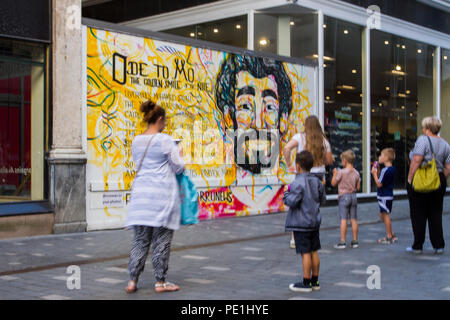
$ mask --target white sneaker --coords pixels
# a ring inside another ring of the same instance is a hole
[[[408,252],[416,254],[421,254],[422,252],[422,250],[413,249],[412,247],[407,247],[406,250]]]

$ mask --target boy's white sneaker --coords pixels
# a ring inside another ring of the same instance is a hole
[[[335,249],[345,249],[346,247],[346,243],[341,242],[335,245],[334,246]]]
[[[310,284],[306,285],[302,282],[297,282],[299,283],[290,284],[289,287],[290,290],[296,292],[312,292],[312,285]]]

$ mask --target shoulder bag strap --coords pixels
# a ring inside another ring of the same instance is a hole
[[[136,176],[135,174],[136,177],[141,168],[146,155],[149,147],[152,141],[157,134],[155,134],[149,141],[147,145],[144,153],[142,157],[138,168],[136,172]]]
[[[435,158],[435,155],[431,140],[429,136],[427,136],[429,143],[432,154],[432,158]]]

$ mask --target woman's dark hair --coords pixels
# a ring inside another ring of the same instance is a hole
[[[147,101],[142,103],[140,107],[140,110],[144,115],[142,120],[149,124],[154,124],[160,117],[165,118],[166,114],[165,110],[154,102],[150,100]]]

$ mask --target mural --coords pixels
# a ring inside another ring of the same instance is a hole
[[[139,109],[140,104],[147,99],[153,99],[167,111],[168,124],[165,132],[177,139],[181,139],[186,167],[186,172],[196,184],[199,194],[200,219],[204,219],[283,211],[282,196],[284,185],[292,180],[280,152],[289,139],[301,129],[305,118],[315,111],[315,68],[264,58],[230,53],[128,35],[86,27],[87,49],[86,63],[87,89],[87,161],[88,203],[87,221],[89,230],[122,227],[126,214],[126,205],[135,171],[130,148],[134,137],[145,129]]]

